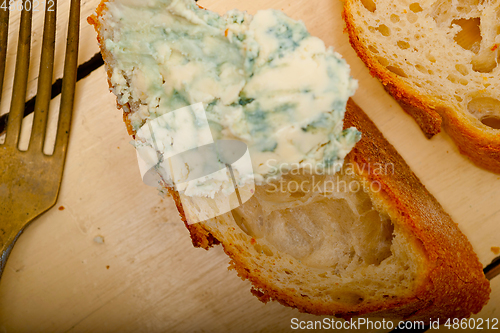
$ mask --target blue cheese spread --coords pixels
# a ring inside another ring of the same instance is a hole
[[[354,128],[343,130],[343,118],[347,101],[357,87],[357,82],[350,75],[350,69],[341,57],[319,39],[310,35],[302,22],[293,20],[280,11],[264,9],[253,16],[235,9],[222,16],[200,8],[191,0],[117,0],[106,4],[108,9],[102,18],[111,29],[104,32],[104,48],[111,56],[112,68],[111,84],[120,104],[129,104],[131,109],[127,116],[136,132],[149,121],[181,108],[199,103],[203,103],[212,137],[216,140],[241,140],[248,146],[255,180],[258,185],[294,168],[313,168],[322,172],[337,172],[342,165],[344,158],[360,138],[360,133]],[[191,191],[192,195],[204,196],[217,190],[217,182],[211,182],[212,186],[200,186],[200,191]],[[196,137],[196,133],[186,133],[182,137]],[[197,126],[187,126],[192,131]]]

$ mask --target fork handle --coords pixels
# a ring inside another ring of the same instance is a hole
[[[8,228],[8,224],[6,229],[4,225],[4,227],[0,227],[0,243],[1,247],[0,252],[0,279],[2,275],[8,258],[13,247],[17,240],[24,230],[24,227],[20,230],[15,230]]]

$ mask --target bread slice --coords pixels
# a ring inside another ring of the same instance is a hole
[[[236,270],[240,277],[253,283],[252,293],[264,302],[273,300],[308,313],[346,318],[362,315],[374,317],[423,320],[467,317],[472,313],[477,313],[487,301],[490,289],[479,262],[469,242],[449,216],[419,181],[399,155],[362,111],[350,100],[347,106],[344,128],[354,126],[363,132],[363,138],[346,158],[343,171],[334,175],[310,174],[304,171],[290,172],[275,182],[256,187],[254,197],[238,208],[228,213],[200,223],[190,224],[185,217],[180,194],[170,187],[164,186],[175,200],[181,217],[190,232],[194,246],[207,249],[220,243],[231,260],[230,267]],[[96,28],[111,87],[114,59],[102,36],[113,36],[113,27],[102,20],[107,5],[103,2],[89,21]],[[140,107],[117,99],[118,106],[124,110],[124,119],[130,134],[135,134],[131,119],[140,115]]]
[[[241,278],[250,280],[253,284],[252,293],[264,302],[274,300],[303,312],[346,318],[367,314],[371,317],[420,320],[428,322],[430,318],[462,318],[478,312],[487,301],[490,289],[479,262],[469,242],[449,216],[415,176],[393,146],[389,144],[364,112],[350,99],[347,108],[344,126],[355,126],[362,131],[363,137],[346,159],[343,171],[332,178],[323,176],[287,175],[281,185],[257,187],[255,197],[233,212],[202,223],[187,225],[194,245],[206,249],[220,242],[231,259],[230,268],[234,268]],[[322,191],[305,186],[305,191],[294,191],[296,184],[313,184],[322,183]],[[183,213],[178,194],[170,190],[182,217]],[[353,189],[359,184],[361,188],[357,191],[345,191],[344,182]],[[275,192],[276,188],[293,189],[288,193]],[[338,184],[336,189],[324,184]]]
[[[455,142],[461,152],[478,165],[500,174],[500,1],[443,0],[431,1],[345,0],[343,14],[351,45],[370,70],[371,74],[379,79],[404,110],[414,118],[428,138],[440,132],[442,126]]]

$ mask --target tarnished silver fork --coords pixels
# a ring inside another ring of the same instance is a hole
[[[43,151],[51,93],[54,59],[56,20],[56,0],[53,1],[53,6],[46,6],[39,77],[32,130],[28,150],[23,152],[18,149],[21,125],[24,114],[30,56],[32,9],[33,0],[23,0],[15,72],[10,110],[8,118],[5,142],[0,148],[0,278],[5,267],[7,259],[15,243],[27,225],[37,217],[55,205],[59,192],[68,144],[76,81],[80,15],[80,0],[71,0],[71,4],[65,60],[62,93],[60,105],[59,118],[54,151],[52,155],[46,155]],[[0,92],[2,88],[5,65],[8,31],[9,9],[0,9]]]

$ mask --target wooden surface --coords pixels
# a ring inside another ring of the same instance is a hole
[[[290,332],[290,319],[317,320],[322,318],[302,314],[275,303],[263,304],[250,294],[249,282],[240,280],[233,271],[227,271],[228,259],[219,247],[208,251],[192,248],[189,236],[169,198],[161,198],[155,189],[144,185],[140,179],[135,153],[122,121],[120,112],[116,110],[114,96],[109,94],[103,66],[77,84],[77,93],[67,161],[60,197],[55,207],[36,220],[23,234],[13,250],[0,284],[0,332]],[[491,247],[500,247],[498,228],[500,221],[500,176],[478,168],[460,154],[445,132],[428,141],[415,123],[385,92],[377,80],[371,77],[348,43],[340,16],[341,2],[336,0],[213,1],[203,0],[199,4],[219,12],[237,8],[254,13],[259,9],[272,8],[281,9],[294,18],[303,20],[312,34],[321,38],[343,55],[351,66],[353,76],[359,80],[360,86],[354,98],[406,160],[416,174],[469,238],[483,265],[488,265],[496,255]],[[94,31],[84,20],[98,4],[97,0],[82,1],[80,63],[89,59],[97,50]],[[14,66],[17,13],[11,15],[11,29],[5,87],[3,92],[1,113],[7,112]],[[491,301],[476,318],[500,318],[500,277],[492,281]],[[61,29],[58,33],[58,59],[62,60],[68,7],[65,0],[60,2],[58,16]],[[34,16],[35,48],[40,42],[42,20]],[[37,72],[32,70],[29,97],[35,94]],[[29,116],[23,125],[26,142],[30,124]],[[54,79],[59,78],[63,62],[59,60]],[[52,117],[56,117],[58,98],[53,101]],[[40,51],[33,51],[33,57],[37,59]]]

